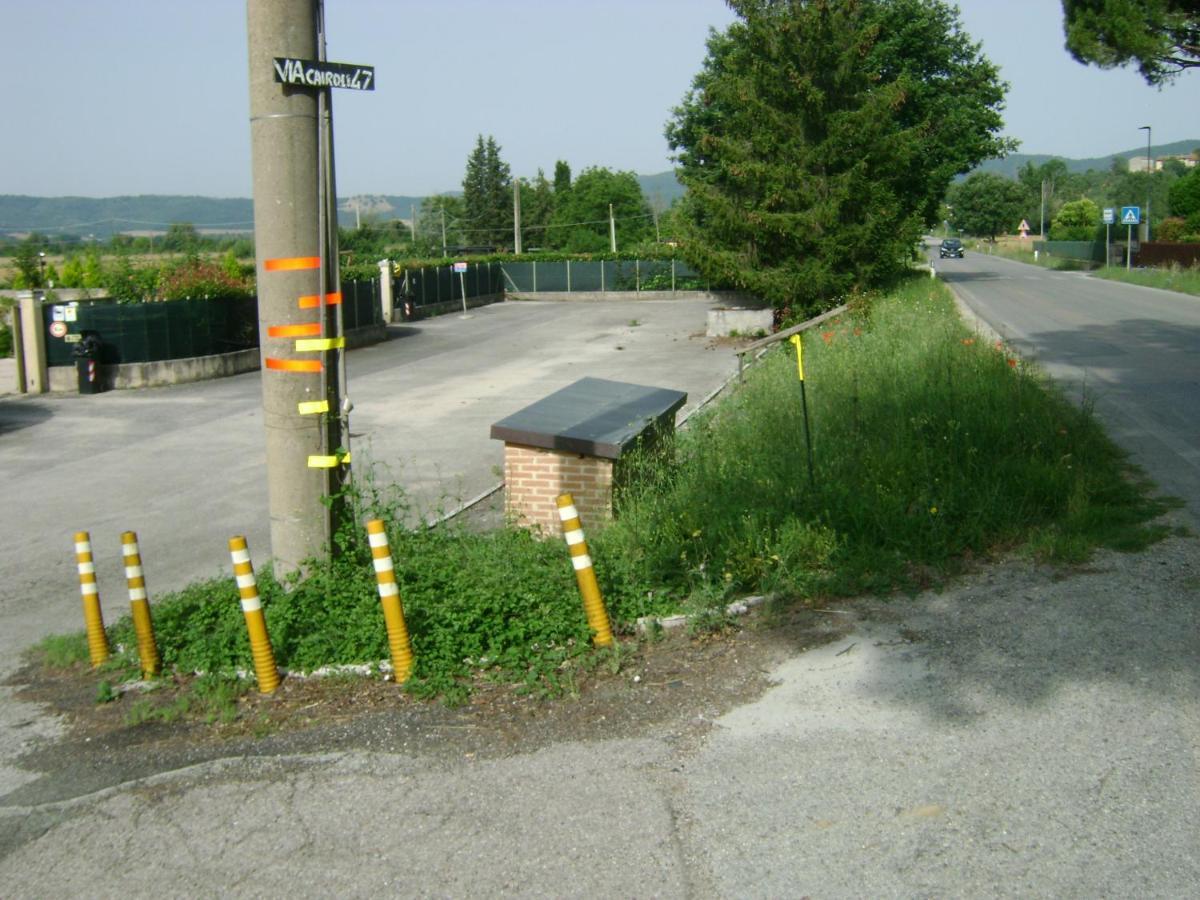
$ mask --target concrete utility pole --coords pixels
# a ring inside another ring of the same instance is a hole
[[[327,102],[320,90],[274,82],[274,57],[317,59],[320,0],[247,0],[252,161],[259,324],[272,553],[281,572],[295,571],[305,559],[324,556],[332,549],[333,513],[325,498],[336,494],[344,473],[339,459],[342,429],[340,394],[340,351],[329,346],[341,336],[330,308],[338,290],[328,285],[336,276],[336,243],[329,245],[331,189],[321,190],[324,164],[332,165],[328,149],[322,150],[319,119]]]
[[[513,181],[514,213],[514,253],[518,255],[522,254],[521,233],[521,218],[520,195],[520,179],[516,177]]]
[[[609,203],[610,245],[611,252],[615,254],[617,250],[616,234],[615,221],[613,209],[613,204]]]

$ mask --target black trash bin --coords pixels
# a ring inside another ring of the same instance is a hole
[[[100,361],[102,345],[99,335],[95,332],[84,332],[80,340],[74,347],[73,354],[76,360],[76,364],[78,383],[78,393],[83,394],[95,394],[104,390],[100,372]]]

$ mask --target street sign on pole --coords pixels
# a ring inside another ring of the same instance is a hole
[[[375,72],[373,66],[339,63],[321,60],[312,60],[293,57],[273,57],[274,82],[304,87],[325,88],[337,88],[372,92],[375,88]]]
[[[460,290],[462,295],[463,315],[461,318],[468,318],[468,310],[465,285],[465,274],[468,269],[468,264],[464,261],[457,261],[453,263],[453,271],[459,275],[460,285]]]
[[[1141,220],[1140,211],[1140,207],[1136,206],[1126,206],[1121,208],[1121,217],[1120,221],[1122,225],[1131,226],[1140,224]]]
[[[1103,213],[1103,224],[1108,225],[1115,224],[1115,208],[1104,208]]]

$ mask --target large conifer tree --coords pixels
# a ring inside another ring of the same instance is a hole
[[[941,0],[728,0],[739,20],[710,39],[705,64],[666,130],[688,193],[684,201],[685,253],[708,278],[757,294],[777,306],[816,307],[853,288],[884,285],[904,269],[926,224],[932,221],[952,176],[1006,150],[1008,143],[998,137],[1004,88],[995,68],[960,29],[956,11]]]
[[[464,220],[460,226],[470,244],[478,246],[506,246],[511,244],[513,225],[511,168],[500,158],[500,149],[491,135],[486,140],[479,134],[476,146],[468,158],[466,172],[463,183]]]

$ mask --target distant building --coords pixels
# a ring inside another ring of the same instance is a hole
[[[1195,152],[1187,155],[1171,155],[1151,158],[1155,171],[1162,171],[1165,163],[1171,160],[1179,160],[1186,168],[1193,168],[1200,162]],[[1128,171],[1133,172],[1145,172],[1147,168],[1147,158],[1143,156],[1135,156],[1128,159]]]

